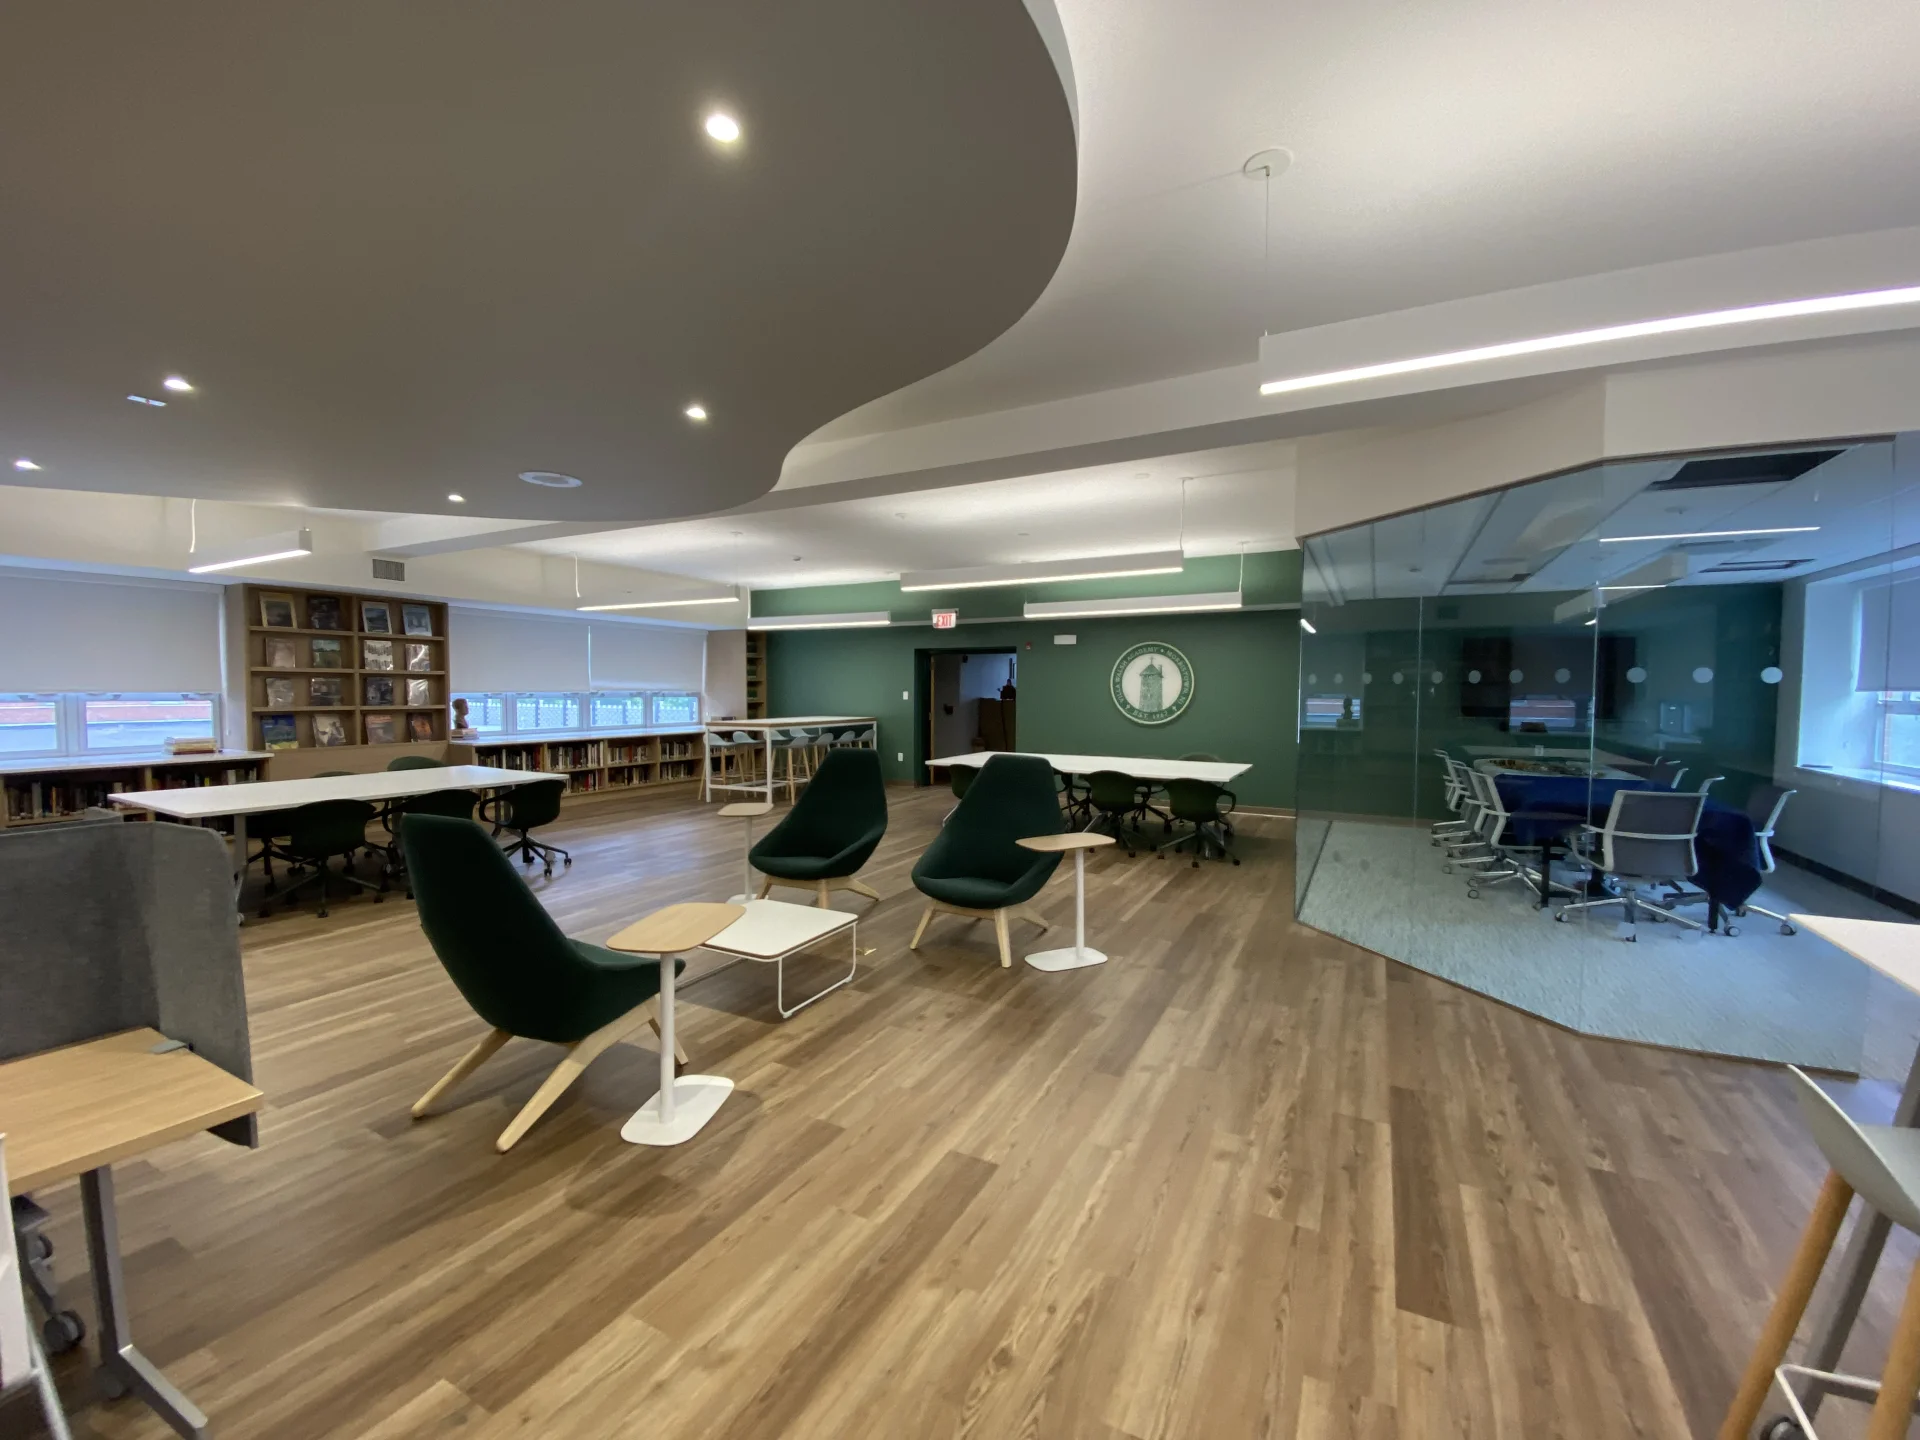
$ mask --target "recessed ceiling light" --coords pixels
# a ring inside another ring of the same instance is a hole
[[[737,121],[731,116],[723,112],[715,111],[706,116],[704,127],[707,134],[713,139],[726,144],[734,143],[740,138],[741,129]]]
[[[465,497],[457,493],[448,493],[447,500],[452,503],[465,503]]]
[[[556,472],[536,471],[520,472],[519,478],[527,483],[547,488],[579,488],[583,482],[578,478]]]
[[[23,457],[14,461],[14,468],[23,471],[40,471],[42,467],[29,458]]]
[[[165,408],[167,401],[156,399],[136,394],[129,394],[126,398],[132,402],[156,408]]]
[[[708,418],[708,412],[702,404],[695,402],[686,406],[683,413],[691,420],[698,422],[705,422]]]
[[[164,379],[163,384],[166,389],[177,392],[192,392],[195,387],[183,377],[178,375],[169,375]]]

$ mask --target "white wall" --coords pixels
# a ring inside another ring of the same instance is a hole
[[[742,630],[717,630],[708,632],[706,639],[706,674],[703,715],[745,718],[747,714],[746,683],[746,632]]]

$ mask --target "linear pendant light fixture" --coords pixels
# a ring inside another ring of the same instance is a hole
[[[1185,566],[1181,550],[1089,557],[1059,561],[1031,562],[901,574],[900,589],[905,592],[1010,586],[1050,582],[1084,580],[1181,573]]]
[[[575,606],[578,612],[611,612],[646,609],[738,603],[740,598],[736,593],[717,596],[694,597],[586,605]]]
[[[219,547],[194,557],[202,562],[188,566],[188,573],[203,574],[311,555],[313,551],[310,529],[300,529],[254,537]]]
[[[1241,591],[1158,596],[1123,597],[1107,599],[1040,602],[1027,602],[1022,610],[1025,619],[1093,618],[1136,615],[1160,615],[1212,611],[1240,610],[1243,605]]]
[[[753,617],[747,623],[748,630],[794,630],[880,627],[891,624],[890,611],[852,612],[832,614],[805,614],[782,616]]]
[[[1261,383],[1260,393],[1266,396],[1501,359],[1659,335],[1807,316],[1920,304],[1920,285],[1792,300],[1648,320],[1495,344],[1326,372],[1277,379]]]

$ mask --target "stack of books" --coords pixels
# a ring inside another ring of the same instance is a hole
[[[218,741],[212,737],[170,737],[166,742],[166,750],[169,755],[213,754],[218,752]]]

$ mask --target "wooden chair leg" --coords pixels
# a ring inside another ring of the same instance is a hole
[[[1040,928],[1043,932],[1052,928],[1051,922],[1032,909],[1022,907],[1017,913],[1019,918]]]
[[[1910,1275],[1902,1308],[1881,1377],[1881,1389],[1872,1411],[1867,1430],[1867,1440],[1905,1440],[1916,1394],[1920,1392],[1920,1265]]]
[[[927,928],[935,913],[935,906],[929,905],[924,912],[909,944],[909,950],[917,950]]]
[[[650,1017],[649,1006],[655,1003],[651,1001],[619,1017],[569,1047],[564,1057],[496,1140],[496,1149],[502,1153],[507,1152],[571,1085],[595,1058]]]
[[[848,878],[843,883],[843,888],[863,896],[877,901],[882,898],[876,890],[855,879]]]
[[[650,1005],[648,1021],[657,1038],[662,1034],[659,1017],[659,1004],[657,998]],[[676,1032],[675,1047],[675,1061],[683,1070],[690,1062]]]
[[[494,1055],[511,1037],[510,1032],[500,1029],[493,1029],[470,1049],[458,1062],[413,1105],[411,1113],[415,1120],[424,1117],[436,1101],[449,1092]]]
[[[1001,968],[1010,968],[1012,964],[1008,926],[1008,911],[1003,908],[994,910],[993,916],[995,932],[1000,956]]]
[[[762,883],[757,898],[765,899],[773,888],[774,882],[772,878],[765,878]]]
[[[1774,1371],[1783,1359],[1830,1252],[1854,1193],[1838,1172],[1829,1171],[1729,1409],[1718,1432],[1718,1440],[1748,1440],[1772,1384]],[[1908,1316],[1916,1304],[1911,1284],[1901,1319],[1901,1334],[1906,1332]],[[1904,1435],[1906,1409],[1901,1409],[1900,1428],[1890,1433]],[[1879,1440],[1880,1432],[1872,1429],[1869,1440]],[[1911,1392],[1903,1405],[1911,1403]]]
[[[816,903],[818,908],[825,910],[830,908],[830,894],[828,882],[824,880],[816,881],[817,895]]]

